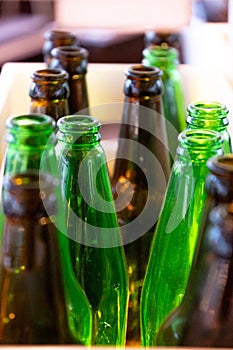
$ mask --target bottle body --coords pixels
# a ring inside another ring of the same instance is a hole
[[[189,275],[197,239],[206,196],[204,189],[205,180],[208,173],[208,169],[206,164],[209,157],[223,153],[223,143],[221,135],[212,131],[198,130],[183,131],[179,136],[179,145],[177,149],[177,155],[174,162],[159,218],[155,231],[154,239],[151,246],[150,257],[142,291],[141,310],[142,346],[153,346],[155,337],[163,321],[173,308],[180,304],[184,294]]]
[[[77,46],[62,46],[53,49],[51,53],[52,57],[50,64],[50,68],[58,68],[63,69],[68,72],[69,76],[68,82],[70,90],[70,94],[68,99],[70,115],[80,112],[83,114],[88,114],[89,101],[87,85],[86,80],[87,69],[88,63],[88,56],[89,54],[87,50],[81,47]]]
[[[161,97],[162,90],[161,71],[153,67],[146,67],[142,65],[135,65],[126,70],[126,78],[124,86],[125,100],[114,171],[111,181],[113,194],[116,199],[116,204],[118,220],[124,240],[124,247],[127,260],[130,288],[129,293],[127,344],[132,346],[139,345],[140,338],[139,310],[141,290],[148,259],[150,245],[157,217],[165,190],[166,184],[170,171],[170,164],[167,145],[167,137]]]
[[[68,74],[65,70],[57,69],[46,68],[34,72],[31,77],[32,81],[31,82],[29,91],[29,95],[31,99],[30,106],[30,113],[46,114],[52,117],[56,121],[61,117],[69,114],[68,97],[69,97]]]
[[[60,118],[58,125],[59,131],[57,135],[58,143],[56,147],[64,199],[66,205],[67,227],[72,265],[77,279],[87,295],[93,310],[93,333],[92,344],[99,345],[112,345],[123,346],[125,342],[128,295],[128,282],[125,258],[115,212],[104,152],[100,145],[99,122],[94,118],[79,115]]]
[[[179,307],[172,312],[167,318],[162,325],[157,336],[156,345],[167,345],[206,347],[233,347],[232,318],[233,314],[232,303],[233,288],[232,287],[232,244],[233,220],[231,203],[232,203],[233,160],[232,155],[227,155],[222,157],[217,157],[211,158],[208,162],[210,173],[206,181],[207,198],[197,247],[187,288],[182,302]]]
[[[50,175],[53,179],[57,180],[57,162],[55,152],[55,146],[56,138],[54,133],[56,122],[50,116],[38,114],[29,114],[27,115],[15,116],[8,118],[6,124],[8,131],[5,139],[8,143],[3,168],[4,176],[14,176],[19,177],[23,174],[28,174],[33,173]],[[59,245],[59,254],[57,254],[57,259],[60,255],[62,275],[65,290],[66,312],[70,330],[74,333],[75,338],[78,339],[80,344],[89,345],[91,341],[92,327],[91,310],[90,305],[83,291],[76,281],[71,265],[69,254],[67,237],[63,234],[64,218],[62,214],[62,203],[58,185],[55,189],[56,202],[56,213],[52,212],[55,208],[46,206],[45,208],[47,215],[50,213],[48,220],[50,220],[48,228],[52,227],[52,235],[55,235],[54,240],[58,239]],[[20,224],[24,224],[24,217],[18,219]],[[41,233],[40,227],[39,225],[38,229]],[[17,221],[15,225],[17,229]],[[50,261],[48,256],[46,259]]]
[[[229,124],[228,115],[229,111],[225,105],[221,103],[212,101],[198,101],[190,104],[187,109],[188,114],[186,119],[187,129],[198,129],[198,128],[214,130],[221,133],[223,137],[224,141],[224,151],[226,154],[232,152],[231,138],[227,128]]]
[[[164,91],[162,97],[163,98],[164,114],[168,121],[176,130],[178,134],[184,130],[186,126],[185,119],[186,115],[185,106],[185,101],[183,88],[180,73],[178,69],[179,59],[178,52],[174,47],[170,47],[166,44],[162,44],[160,45],[152,45],[143,50],[143,64],[150,66],[155,66],[162,70],[163,73],[162,78],[164,87]],[[171,132],[170,128],[168,128],[168,135],[169,145],[171,149],[171,153],[175,156],[177,145],[177,135]]]
[[[50,62],[52,58],[51,53],[52,49],[56,47],[63,46],[72,46],[77,44],[77,38],[75,34],[71,32],[57,29],[53,29],[55,30],[46,31],[44,34],[44,42],[42,50],[44,61],[49,69],[50,65]]]

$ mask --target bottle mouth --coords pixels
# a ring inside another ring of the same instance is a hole
[[[87,59],[89,55],[89,51],[84,48],[76,45],[71,45],[73,46],[60,46],[55,48],[51,51],[51,55],[56,58],[59,58],[66,57],[74,59]]]
[[[178,153],[182,154],[181,148],[182,149],[187,149],[192,153],[203,151],[207,151],[209,152],[217,148],[221,148],[223,144],[223,137],[221,133],[215,131],[203,129],[197,129],[193,130],[189,129],[191,130],[186,130],[180,133],[178,137],[179,144],[178,149]]]
[[[81,115],[69,115],[63,117],[58,120],[57,125],[60,130],[64,131],[83,132],[87,131],[86,132],[94,130],[99,130],[101,123],[95,118],[91,116]]]
[[[148,66],[141,64],[131,65],[128,69],[126,69],[125,73],[128,78],[136,78],[146,80],[149,78],[153,78],[157,79],[161,77],[162,76],[162,72],[158,67]]]
[[[18,130],[18,129],[30,132],[41,130],[55,129],[56,124],[54,119],[51,117],[45,114],[27,114],[23,115],[17,116],[12,116],[7,119],[6,124],[6,128],[11,129]]]
[[[143,50],[142,55],[143,53],[143,57],[148,58],[156,59],[159,61],[170,61],[178,64],[179,54],[178,50],[176,48],[168,46],[169,45],[160,44],[162,45],[151,45]]]
[[[45,81],[43,80],[50,81],[58,80],[61,81],[67,81],[69,76],[67,72],[63,69],[57,68],[46,68],[44,69],[37,70],[32,74],[31,78],[35,81]]]
[[[219,176],[224,177],[233,177],[233,154],[225,154],[225,155],[213,157],[208,160],[207,162],[207,166],[212,173]]]
[[[189,105],[187,109],[188,113],[195,116],[196,115],[205,115],[205,117],[211,116],[217,116],[215,115],[222,116],[220,115],[226,116],[226,115],[229,111],[225,105],[219,102],[211,101],[199,101],[189,104]]]
[[[62,30],[57,29],[57,30],[46,31],[44,35],[44,38],[48,40],[48,39],[52,39],[57,38],[66,39],[68,38],[76,40],[76,36],[72,33],[68,31]]]

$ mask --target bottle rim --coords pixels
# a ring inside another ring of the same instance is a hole
[[[224,140],[222,134],[219,132],[207,129],[186,129],[178,135],[178,140],[179,144],[178,149],[181,148],[179,147],[188,149],[192,152],[196,152],[198,150],[210,150],[215,147],[214,146],[218,147],[222,145]]]
[[[224,104],[220,102],[216,101],[200,100],[202,101],[197,101],[189,104],[187,108],[188,113],[195,116],[198,115],[205,115],[205,117],[216,115],[223,116],[227,115],[229,111],[225,104]]]
[[[6,126],[8,129],[21,130],[28,131],[29,132],[41,130],[55,129],[56,123],[54,119],[48,115],[44,114],[38,114],[34,113],[36,114],[25,114],[17,116],[11,116],[7,118],[6,122]]]
[[[51,52],[51,56],[55,58],[63,57],[75,59],[87,59],[89,55],[89,51],[84,48],[80,46],[74,45],[70,45],[72,46],[59,46],[55,48],[53,48]]]
[[[144,49],[142,52],[144,58],[148,58],[154,60],[158,60],[159,62],[163,62],[170,61],[175,63],[178,64],[179,58],[179,53],[177,49],[176,48],[161,44],[162,45],[151,45]]]
[[[153,78],[158,79],[163,75],[162,70],[157,67],[150,66],[142,64],[136,64],[129,67],[125,70],[125,74],[128,78],[133,79],[147,80]]]
[[[48,40],[51,39],[55,39],[59,38],[66,39],[71,39],[76,40],[76,35],[73,33],[69,31],[57,29],[53,29],[55,30],[50,30],[45,32],[44,35],[44,39]]]
[[[69,115],[67,116],[61,117],[57,122],[57,124],[59,131],[65,132],[80,133],[97,132],[98,132],[99,128],[100,128],[101,124],[99,120],[91,116],[87,115]]]
[[[225,177],[231,177],[232,179],[233,173],[233,154],[225,154],[221,156],[211,157],[207,162],[207,166],[208,168],[211,172],[212,173],[218,176]]]
[[[33,81],[52,81],[52,82],[57,80],[62,81],[68,81],[69,75],[64,69],[56,68],[43,68],[45,69],[40,69],[33,72],[31,76],[31,77]]]

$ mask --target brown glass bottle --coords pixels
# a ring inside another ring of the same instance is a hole
[[[50,64],[50,68],[58,68],[63,69],[68,72],[69,76],[68,82],[70,90],[70,94],[68,100],[70,114],[75,114],[82,111],[82,114],[88,114],[89,103],[87,86],[86,79],[89,52],[85,48],[77,46],[62,46],[53,49],[51,53],[52,57]]]
[[[63,282],[57,229],[48,216],[47,209],[52,214],[56,214],[55,182],[52,176],[36,172],[5,176],[3,181],[2,204],[5,216],[1,238],[0,283],[0,344],[70,344],[79,343],[70,329],[67,317],[65,295]]]
[[[232,206],[233,198],[233,154],[228,155],[210,158],[207,164],[210,171],[206,181],[207,200],[202,222],[202,227],[199,234],[199,240],[187,288],[182,302],[179,307],[171,313],[162,325],[153,345],[178,346],[211,347],[233,347],[233,243],[233,210]]]
[[[161,72],[158,68],[145,66],[141,64],[127,68],[126,73],[126,78],[124,86],[125,99],[117,153],[113,175],[111,182],[117,210],[118,220],[122,234],[128,266],[129,282],[129,303],[128,312],[127,345],[140,345],[140,337],[139,316],[141,289],[148,261],[149,251],[151,241],[170,171],[170,166],[165,119],[163,115],[163,107],[161,98],[162,90]]]
[[[46,114],[53,118],[56,121],[61,117],[69,114],[68,98],[69,96],[68,73],[64,70],[47,68],[45,69],[36,70],[31,77],[32,81],[30,85],[29,91],[29,95],[31,99],[30,106],[30,113]]]
[[[47,65],[47,67],[50,67],[50,62],[52,57],[51,54],[52,49],[56,47],[63,46],[72,46],[77,44],[77,38],[75,34],[69,31],[61,30],[57,29],[53,29],[53,30],[46,31],[44,34],[44,42],[42,50],[44,61]]]

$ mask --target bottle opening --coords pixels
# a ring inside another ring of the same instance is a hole
[[[33,128],[40,129],[46,129],[50,128],[55,129],[55,121],[50,116],[43,114],[27,114],[29,115],[13,116],[8,118],[6,122],[7,129],[8,128],[18,129],[18,128],[31,131]]]
[[[55,57],[62,57],[79,58],[85,59],[88,57],[89,53],[85,48],[78,46],[61,46],[54,48],[51,53],[52,56]]]
[[[162,75],[162,71],[158,68],[156,67],[148,66],[141,64],[137,64],[139,65],[134,65],[128,68],[125,73],[128,77],[136,77],[141,78],[156,77],[156,78],[161,76]]]
[[[57,123],[58,127],[61,131],[65,131],[82,132],[82,133],[86,131],[98,131],[101,125],[101,123],[95,118],[91,116],[83,115],[71,115],[60,118]]]
[[[48,68],[44,69],[37,70],[32,74],[31,78],[34,80],[55,80],[59,79],[66,80],[68,79],[68,74],[65,70],[57,68]]]
[[[225,177],[229,177],[228,176],[232,177],[233,173],[233,154],[224,154],[226,155],[215,157],[213,157],[208,160],[207,165],[211,172],[217,175],[221,175]]]
[[[204,114],[210,114],[221,113],[219,112],[226,114],[228,113],[228,111],[227,107],[223,104],[219,102],[211,101],[198,101],[189,105],[187,109],[189,113]]]

